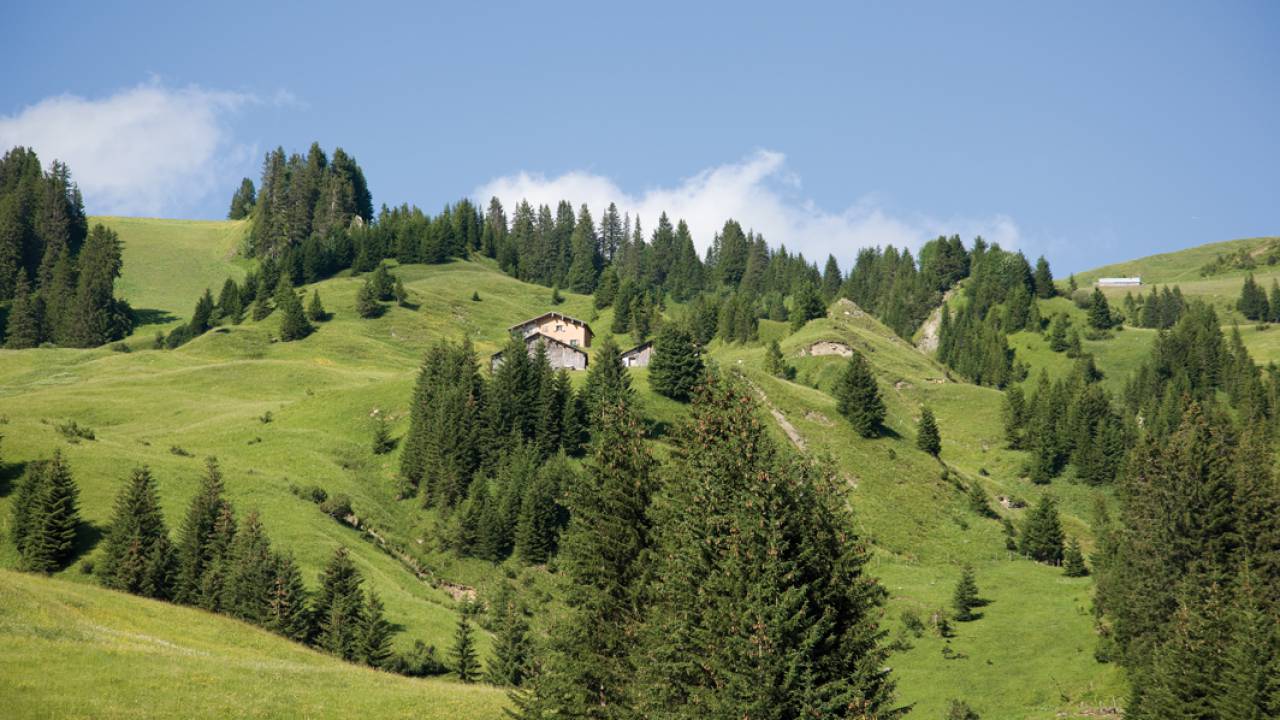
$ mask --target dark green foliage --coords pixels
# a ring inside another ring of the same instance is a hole
[[[59,311],[48,319],[55,328],[54,336],[60,343],[77,347],[95,347],[127,336],[132,330],[132,309],[123,301],[114,296],[114,282],[120,276],[122,267],[122,246],[116,233],[102,225],[94,225],[75,261],[78,271],[74,292],[67,300],[58,302]],[[73,271],[61,271],[55,266],[53,282]],[[69,293],[71,284],[64,281],[63,285]],[[63,261],[70,263],[69,256],[64,256]]]
[[[262,624],[268,617],[270,594],[275,578],[276,560],[271,551],[269,541],[256,511],[250,511],[238,528],[228,550],[227,557],[227,572],[220,605],[222,611],[232,616],[257,624]]]
[[[657,393],[681,402],[686,402],[691,398],[694,388],[701,382],[704,368],[700,349],[687,329],[677,323],[668,323],[663,325],[655,342],[652,359],[649,368],[650,387]]]
[[[372,435],[371,450],[376,455],[386,454],[395,447],[395,442],[391,435],[390,424],[385,412],[377,410],[371,422],[372,426]]]
[[[116,499],[113,518],[109,526],[97,572],[105,585],[111,588],[155,598],[167,599],[171,596],[176,568],[173,550],[159,505],[155,481],[147,467],[134,469],[130,479]]]
[[[478,291],[473,291],[471,298],[471,302],[480,302],[481,298]]]
[[[1026,433],[1026,425],[1029,418],[1029,410],[1026,403],[1025,395],[1020,386],[1012,386],[1006,390],[1002,410],[1002,418],[1004,426],[1006,441],[1010,449],[1018,450],[1026,449],[1028,440]]]
[[[531,564],[545,563],[556,552],[560,533],[567,521],[567,512],[560,502],[561,489],[576,483],[576,474],[570,465],[561,458],[555,457],[542,466],[523,490],[515,533],[515,551],[522,561]]]
[[[941,439],[938,427],[931,409],[923,407],[917,430],[917,448],[935,457],[941,453]]]
[[[567,272],[565,283],[571,291],[583,294],[590,294],[596,289],[598,277],[603,260],[598,251],[599,245],[593,220],[586,204],[582,204],[570,238],[570,251],[572,259]]]
[[[368,319],[375,318],[381,315],[384,307],[378,302],[377,288],[371,275],[361,287],[357,294],[355,308],[358,315],[362,318]]]
[[[432,346],[427,353],[420,371],[410,407],[410,427],[404,438],[400,469],[402,481],[400,492],[404,498],[421,492],[425,501],[451,507],[466,497],[468,484],[482,461],[481,444],[484,431],[492,431],[495,438],[507,439],[518,420],[510,418],[486,418],[485,395],[475,356],[469,341],[459,345],[440,343]],[[513,403],[515,409],[523,409],[521,392],[526,392],[528,359],[521,343],[506,351],[512,356],[500,369],[505,397],[496,399]],[[511,373],[521,373],[507,385],[506,380]]]
[[[1064,574],[1069,577],[1086,577],[1089,573],[1078,540],[1073,536],[1068,542],[1064,554],[1063,567],[1064,565]]]
[[[382,301],[389,301],[395,298],[395,282],[397,278],[393,277],[385,264],[379,264],[368,280],[372,287],[376,295],[377,300]]]
[[[980,715],[967,704],[969,703],[956,699],[949,701],[947,713],[944,717],[944,720],[981,720]]]
[[[1069,346],[1068,339],[1068,331],[1070,328],[1070,318],[1064,313],[1057,313],[1051,323],[1048,337],[1050,349],[1054,352],[1063,352],[1067,350]]]
[[[400,278],[396,276],[392,293],[394,298],[399,306],[404,307],[408,305],[408,293]]]
[[[976,304],[970,303],[953,318],[947,306],[943,307],[939,328],[939,342],[937,354],[939,360],[977,384],[1003,388],[1016,378],[1013,363],[1014,352],[1009,348],[1002,326],[999,313],[988,313],[985,319],[980,319]]]
[[[315,597],[313,609],[318,631],[316,642],[318,646],[330,653],[347,660],[359,660],[358,654],[361,648],[361,634],[365,618],[364,598],[361,589],[362,578],[352,562],[348,552],[344,547],[338,547],[320,575],[320,589]]]
[[[550,303],[554,306],[562,304],[564,299],[560,292],[558,284],[553,286],[550,298]]]
[[[451,655],[454,663],[454,672],[460,682],[467,683],[476,682],[480,677],[480,664],[474,641],[474,632],[468,620],[464,615],[460,615],[457,623]]]
[[[5,347],[9,349],[23,349],[36,347],[44,341],[45,314],[43,297],[31,292],[25,273],[18,273],[14,299],[10,308],[6,328]]]
[[[493,620],[494,635],[493,656],[487,664],[486,681],[495,685],[514,687],[521,686],[531,670],[532,646],[529,634],[529,625],[524,607],[516,600],[505,583],[489,606],[489,612]]]
[[[1249,320],[1260,320],[1265,321],[1269,319],[1271,312],[1266,292],[1254,279],[1253,274],[1249,273],[1245,278],[1237,305],[1237,309]]]
[[[280,288],[276,291],[277,305],[281,312],[280,339],[285,342],[303,339],[314,331],[314,327],[309,322],[301,301],[289,282],[287,275],[282,275]]]
[[[979,593],[973,569],[967,565],[963,568],[961,576],[954,590],[952,600],[952,606],[955,612],[955,620],[963,622],[977,619],[973,611],[980,604]]]
[[[767,348],[764,365],[766,372],[774,376],[782,379],[791,380],[795,379],[796,371],[795,367],[787,363],[777,340],[772,340]]]
[[[306,315],[307,319],[313,322],[323,322],[328,319],[328,315],[323,305],[317,289],[313,291],[312,295],[307,307]]]
[[[252,304],[250,313],[252,319],[256,322],[263,320],[270,315],[273,309],[264,294],[259,294],[254,300]]]
[[[232,324],[239,324],[243,319],[244,314],[241,289],[232,278],[227,278],[220,292],[217,305],[217,311],[223,320]]]
[[[621,350],[612,337],[607,335],[595,351],[595,355],[588,370],[587,377],[580,394],[589,416],[593,418],[599,408],[619,402],[629,403],[633,397],[630,374],[622,363]]]
[[[56,451],[50,460],[31,464],[18,488],[13,510],[12,536],[18,551],[20,569],[48,573],[61,569],[72,558],[76,535],[80,522],[78,510],[78,490],[68,466],[60,451]]]
[[[651,548],[649,502],[655,486],[655,465],[644,443],[637,417],[620,402],[601,409],[592,454],[583,478],[565,489],[571,516],[562,540],[560,567],[569,580],[566,597],[567,613],[553,628],[543,670],[534,686],[530,707],[550,706],[569,717],[612,717],[632,706],[636,671],[632,650],[643,613],[642,603],[647,557]]]
[[[1135,302],[1134,318],[1132,323],[1141,327],[1165,329],[1171,328],[1187,310],[1188,305],[1177,286],[1171,289],[1166,286],[1162,288],[1153,288],[1150,295],[1144,297],[1140,292]]]
[[[392,628],[389,622],[385,619],[383,603],[377,595],[371,591],[368,594],[358,633],[356,655],[356,660],[372,667],[381,668],[386,667],[392,658],[391,642]]]
[[[833,478],[801,458],[782,452],[771,440],[746,387],[720,378],[699,390],[690,422],[681,429],[675,466],[655,503],[657,549],[649,620],[641,637],[639,717],[845,717],[854,708],[864,717],[893,718],[904,712],[892,707],[894,683],[884,669],[888,654],[877,622],[886,592],[863,572],[871,549],[858,538],[845,498]]]
[[[264,159],[262,175],[252,214],[250,241],[253,254],[258,257],[279,258],[302,246],[308,239],[330,237],[332,233],[346,231],[357,217],[365,226],[373,220],[372,200],[362,171],[357,163],[340,148],[335,149],[331,162],[317,144],[312,144],[306,156],[294,154],[287,158],[281,147],[269,152]]]
[[[310,638],[313,632],[311,615],[308,608],[308,593],[303,583],[301,574],[290,554],[275,555],[271,581],[266,593],[265,611],[262,618],[262,623],[264,627],[292,640],[304,642]]]
[[[1035,296],[1044,299],[1052,298],[1057,294],[1049,264],[1042,255],[1037,260],[1033,276]]]
[[[1019,552],[1035,561],[1056,565],[1060,564],[1063,558],[1063,534],[1055,500],[1052,495],[1044,494],[1027,517],[1020,534]]]
[[[855,264],[839,293],[852,300],[904,338],[909,338],[940,302],[942,294],[961,279],[969,275],[970,258],[958,236],[940,237],[921,247],[919,268],[908,250],[899,251],[891,245],[885,249],[865,248],[859,251]]]
[[[200,335],[207,331],[212,325],[213,314],[215,309],[214,301],[210,291],[207,287],[197,302],[188,326],[191,337]]]
[[[193,498],[178,534],[176,550],[178,568],[173,597],[176,602],[195,604],[200,596],[201,582],[211,556],[210,544],[219,515],[230,510],[230,504],[223,498],[224,488],[221,470],[215,458],[209,458],[206,463],[206,470],[196,494]]]
[[[609,265],[604,269],[594,293],[593,304],[598,309],[603,309],[612,305],[618,293],[619,283],[617,272],[613,265]]]
[[[793,332],[803,327],[805,323],[812,319],[823,317],[826,312],[826,307],[817,287],[811,283],[806,282],[800,284],[799,289],[795,292],[790,313],[791,327]]]
[[[1110,306],[1105,296],[1100,289],[1095,288],[1092,294],[1088,311],[1088,322],[1091,327],[1097,330],[1105,330],[1110,328],[1114,325]]]
[[[885,407],[879,393],[879,389],[868,365],[860,353],[854,352],[837,382],[834,392],[838,412],[848,420],[855,432],[864,437],[873,437],[878,434],[885,415]]]
[[[237,530],[237,525],[233,510],[229,504],[223,504],[219,509],[212,528],[205,542],[205,553],[206,557],[202,574],[199,580],[200,585],[198,595],[195,599],[197,605],[212,612],[219,612],[225,610],[223,605],[228,576],[232,572],[231,549]]]
[[[252,179],[244,178],[233,196],[227,218],[231,220],[240,220],[250,216],[256,203],[256,192]]]

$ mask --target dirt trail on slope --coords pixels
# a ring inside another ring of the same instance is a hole
[[[942,309],[958,290],[958,285],[947,291],[940,304],[930,315],[923,325],[921,338],[916,344],[916,348],[927,355],[936,351],[939,341],[939,333]]]
[[[806,450],[806,443],[798,431],[778,408],[772,404],[768,397],[760,387],[743,375],[744,379],[763,404],[769,411],[775,420],[794,445],[801,451]]]

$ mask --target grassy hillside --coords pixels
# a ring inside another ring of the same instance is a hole
[[[83,515],[99,533],[109,517],[111,501],[135,463],[152,466],[171,528],[177,525],[197,483],[205,454],[223,461],[229,497],[240,512],[257,507],[274,544],[294,552],[310,584],[335,546],[347,545],[368,582],[382,595],[402,647],[417,639],[447,648],[458,608],[440,582],[483,586],[506,571],[484,562],[457,560],[432,548],[431,515],[393,497],[398,452],[376,457],[369,451],[369,415],[375,408],[392,413],[397,437],[407,428],[407,405],[417,365],[430,342],[471,336],[483,358],[499,347],[509,324],[550,308],[550,290],[512,280],[484,261],[398,268],[413,303],[374,320],[357,320],[353,303],[362,278],[338,277],[315,285],[334,318],[301,343],[273,343],[278,317],[214,331],[175,351],[148,350],[154,327],[141,329],[129,343],[134,351],[44,349],[4,354],[0,367],[0,405],[5,459],[20,464],[64,447],[82,492]],[[1046,490],[1019,479],[1023,454],[1002,450],[999,392],[948,380],[943,369],[869,317],[838,305],[832,317],[812,322],[792,336],[782,324],[762,322],[762,339],[778,338],[800,375],[793,383],[763,373],[764,345],[712,345],[713,360],[744,372],[808,448],[847,480],[858,520],[877,548],[874,570],[892,594],[884,626],[897,635],[904,610],[922,615],[947,606],[962,564],[973,564],[988,604],[980,621],[958,624],[953,639],[906,636],[913,648],[893,657],[903,701],[917,703],[911,717],[938,718],[950,697],[964,697],[986,718],[1072,718],[1082,706],[1113,705],[1124,690],[1115,667],[1094,663],[1089,599],[1092,581],[1065,579],[1059,571],[1016,558],[1006,551],[1000,524],[971,512],[962,490],[970,483],[1033,500]],[[136,306],[186,315],[200,291],[243,269],[229,254],[244,231],[243,224],[113,220],[126,245],[124,294]],[[841,340],[866,353],[887,397],[889,437],[869,441],[854,436],[837,413],[828,392],[843,360],[799,355],[815,340]],[[431,571],[427,582],[417,580],[394,558],[288,491],[293,482],[351,495],[356,512],[392,541],[409,548]],[[1061,500],[1067,531],[1092,547],[1086,520],[1094,496],[1087,488],[1059,483],[1050,488]],[[948,478],[939,462],[915,449],[915,424],[921,403],[929,403],[939,418]],[[634,377],[646,415],[660,423],[675,422],[684,407],[648,392],[647,374],[640,370]],[[610,327],[611,310],[595,315],[589,297],[567,294],[560,310],[589,320],[600,333]],[[0,566],[14,562],[7,536],[11,485],[0,485]],[[69,445],[54,427],[69,419],[91,427],[98,439]],[[79,562],[95,558],[91,531],[77,562],[60,579],[87,584]],[[524,579],[554,588],[545,571],[524,570]],[[142,273],[166,276],[154,289]],[[92,596],[101,590],[83,585],[74,590]],[[181,261],[190,272],[164,272]],[[1003,511],[1018,522],[1024,510]]]
[[[199,611],[87,586],[0,570],[0,690],[6,718],[288,718],[502,718],[503,692],[484,686],[468,686],[440,679],[414,680],[351,665],[236,621]]]

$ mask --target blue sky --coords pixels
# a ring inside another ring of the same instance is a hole
[[[570,199],[596,206],[612,198],[641,216],[649,229],[659,207],[688,218],[701,245],[730,214],[812,258],[834,252],[846,268],[858,245],[892,242],[916,245],[940,232],[984,235],[1049,258],[1060,272],[1221,239],[1280,233],[1280,6],[1275,3],[798,3],[761,5],[645,2],[614,8],[602,3],[252,4],[30,3],[0,9],[11,61],[0,84],[0,144],[34,144],[44,160],[63,156],[80,180],[91,212],[216,218],[222,215],[239,176],[257,177],[262,153],[277,144],[301,151],[313,140],[352,152],[366,171],[376,203],[412,202],[431,210],[464,195]]]

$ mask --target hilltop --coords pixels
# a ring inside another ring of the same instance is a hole
[[[401,648],[419,639],[447,649],[458,610],[458,587],[484,588],[507,571],[555,595],[555,577],[536,569],[459,559],[426,543],[433,515],[394,497],[398,453],[377,457],[368,451],[371,411],[389,412],[396,438],[407,430],[407,407],[417,366],[431,342],[470,336],[482,357],[499,348],[510,323],[552,308],[550,289],[514,280],[486,260],[395,267],[410,294],[408,307],[393,307],[379,319],[359,320],[353,309],[361,280],[345,273],[305,288],[318,291],[333,318],[303,342],[273,343],[278,318],[217,329],[173,351],[150,350],[153,334],[187,318],[198,294],[244,272],[245,263],[234,255],[244,224],[103,218],[120,233],[125,246],[124,294],[137,307],[155,311],[124,343],[132,351],[45,349],[11,353],[0,374],[0,414],[8,418],[4,450],[8,462],[29,462],[63,446],[80,485],[83,517],[100,533],[130,466],[146,462],[158,476],[166,519],[174,528],[197,485],[203,455],[222,459],[229,497],[239,511],[258,508],[274,545],[293,551],[310,585],[335,545],[349,546],[367,583],[383,597]],[[846,480],[857,519],[876,547],[873,571],[891,592],[883,626],[912,647],[892,658],[903,701],[916,703],[912,717],[937,717],[951,697],[964,697],[986,717],[1050,717],[1082,707],[1115,705],[1125,690],[1115,667],[1092,659],[1091,580],[1063,578],[1059,570],[1018,558],[1005,549],[1002,526],[971,511],[964,491],[971,485],[1034,502],[1046,489],[1019,477],[1024,454],[1003,449],[999,391],[955,381],[947,370],[846,301],[790,336],[783,323],[761,321],[761,343],[710,345],[711,359],[744,372],[815,456],[830,464]],[[839,341],[867,355],[886,401],[888,436],[874,441],[853,437],[828,394],[844,358],[807,354],[817,341]],[[958,625],[955,638],[913,637],[901,625],[904,612],[922,618],[946,606],[963,564],[975,566],[983,596],[992,601],[982,621]],[[426,571],[423,581],[360,532],[330,518],[289,489],[303,483],[350,495],[355,513],[397,549],[411,555]],[[1099,490],[1057,483],[1066,530],[1090,548],[1089,511]],[[647,371],[632,370],[643,411],[658,428],[682,418],[684,407],[648,391]],[[942,429],[944,466],[914,447],[914,425],[923,403],[933,408]],[[591,297],[566,292],[560,310],[608,330],[612,310],[594,311]],[[763,372],[764,343],[774,337],[798,371],[796,383]],[[71,419],[95,429],[97,439],[68,445],[54,426]],[[85,582],[79,566],[95,557],[91,551],[60,575],[66,581]],[[0,530],[6,530],[10,515],[6,499],[0,499]],[[1017,523],[1027,511],[996,508]],[[0,559],[11,565],[13,549],[6,541]],[[77,592],[105,592],[88,585]],[[184,272],[163,272],[177,263]]]

